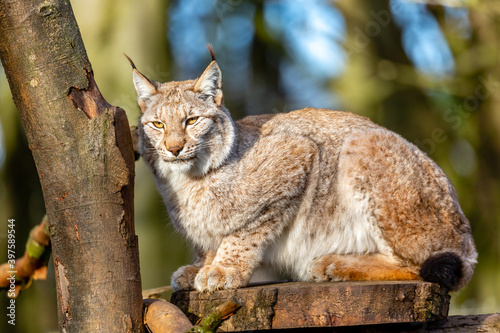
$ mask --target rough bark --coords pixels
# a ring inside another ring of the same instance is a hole
[[[234,298],[245,305],[235,315],[223,323],[219,329],[224,332],[234,331],[334,327],[404,323],[425,323],[445,318],[448,312],[449,298],[447,291],[435,284],[425,282],[390,281],[386,282],[293,283],[257,286],[234,290],[224,290],[210,294],[195,292],[177,292],[172,295],[171,302],[180,308],[193,323],[207,315],[211,309],[229,299]]]
[[[0,56],[34,157],[43,191],[48,219],[57,283],[60,331],[68,332],[142,332],[142,303],[137,240],[134,230],[133,201],[134,157],[128,122],[124,110],[109,105],[101,95],[94,80],[92,71],[69,0],[0,0]]]
[[[446,319],[431,323],[411,323],[399,324],[369,325],[352,327],[324,328],[313,328],[306,331],[302,329],[280,330],[277,332],[284,333],[348,333],[354,332],[359,333],[386,333],[390,332],[399,333],[487,333],[500,332],[500,314],[487,314],[483,315],[451,316]]]

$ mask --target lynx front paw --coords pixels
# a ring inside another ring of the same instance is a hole
[[[226,267],[218,265],[208,265],[199,270],[194,282],[194,286],[198,291],[205,292],[211,292],[222,289],[230,289],[242,287],[247,283],[242,276],[242,275],[235,267]]]
[[[194,282],[196,275],[200,268],[192,265],[186,265],[188,266],[183,266],[176,270],[173,274],[171,280],[171,285],[174,291],[185,290],[194,290]]]

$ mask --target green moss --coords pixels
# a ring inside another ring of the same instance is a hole
[[[29,256],[36,259],[40,258],[43,254],[45,250],[45,247],[41,245],[34,240],[32,236],[32,234],[30,234],[30,236],[26,244],[26,250]]]
[[[189,332],[209,333],[214,332],[215,332],[222,322],[223,320],[220,314],[216,313],[211,313],[211,314],[203,318],[201,323],[200,324],[193,327]]]

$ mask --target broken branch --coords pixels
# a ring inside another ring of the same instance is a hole
[[[243,305],[234,298],[232,298],[217,307],[208,315],[199,320],[199,324],[191,328],[188,332],[209,333],[216,332],[217,328],[222,324],[222,322],[230,317],[239,310]]]
[[[9,289],[8,297],[16,298],[21,290],[29,287],[33,279],[46,279],[47,267],[47,263],[51,252],[50,243],[50,238],[48,230],[48,220],[45,215],[41,223],[33,228],[26,243],[25,250],[23,257],[3,263],[0,267],[0,289]],[[15,277],[15,292],[11,292],[13,279]]]

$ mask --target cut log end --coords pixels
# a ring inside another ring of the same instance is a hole
[[[143,303],[144,305],[144,314],[143,319],[146,330],[150,332],[159,333],[165,332],[166,333],[181,333],[190,330],[193,326],[184,313],[171,303],[158,299],[145,299]]]

